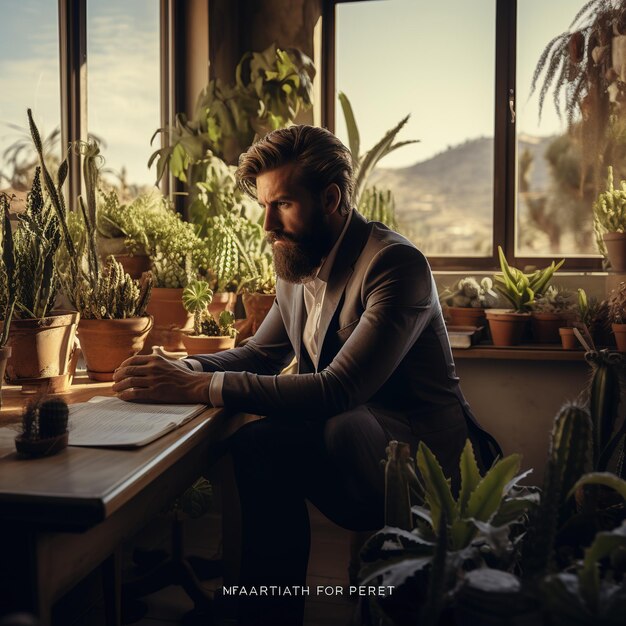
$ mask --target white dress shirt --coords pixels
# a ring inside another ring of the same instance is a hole
[[[352,212],[350,212],[339,236],[328,256],[324,259],[314,278],[303,284],[303,292],[305,308],[307,317],[303,332],[303,344],[316,369],[319,362],[319,326],[327,284],[337,253],[351,220]],[[214,372],[211,381],[209,391],[209,398],[212,406],[217,407],[224,406],[222,392],[224,372]],[[186,363],[195,371],[203,371],[202,364],[194,358],[187,358]]]

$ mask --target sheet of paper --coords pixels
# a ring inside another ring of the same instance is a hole
[[[163,435],[184,423],[204,410],[205,405],[176,405],[131,403],[110,397],[94,397],[90,401],[76,404],[70,406],[69,427],[69,445],[78,446],[107,446],[115,447],[144,445]]]

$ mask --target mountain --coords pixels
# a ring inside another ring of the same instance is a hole
[[[378,168],[373,174],[369,184],[393,190],[396,204],[396,212],[404,232],[431,254],[464,254],[471,255],[484,254],[491,245],[492,218],[493,210],[494,151],[492,138],[481,137],[468,140],[450,148],[426,160],[404,168],[390,169]],[[543,137],[519,136],[519,155],[528,150],[533,157],[530,180],[532,189],[545,189],[549,178],[549,171],[543,155],[553,137]]]

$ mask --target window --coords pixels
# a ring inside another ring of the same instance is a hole
[[[0,91],[0,190],[16,195],[22,202],[31,183],[37,158],[31,144],[26,109],[31,108],[37,120],[42,137],[48,148],[49,157],[58,163],[60,156],[60,101],[59,56],[57,3],[46,0],[6,0],[2,5],[3,18],[0,22],[0,72],[2,87]]]
[[[30,107],[46,145],[48,158],[59,163],[63,146],[74,140],[95,136],[101,141],[102,153],[106,160],[104,178],[123,192],[136,193],[139,187],[154,184],[155,173],[147,169],[147,160],[155,148],[149,144],[152,134],[168,119],[161,114],[170,110],[169,71],[161,68],[170,62],[170,38],[175,34],[169,29],[175,5],[165,0],[111,0],[104,2],[93,0],[4,0],[0,30],[0,77],[0,189],[23,196],[30,186],[36,160],[29,134],[26,111]],[[80,177],[78,156],[70,154],[69,196],[71,207],[79,190]]]
[[[109,0],[104,3],[99,0],[87,0],[87,67],[88,103],[87,120],[89,133],[100,139],[105,163],[103,174],[109,182],[122,189],[136,192],[136,187],[153,185],[156,177],[155,172],[147,170],[147,162],[154,149],[150,145],[150,139],[160,124],[160,97],[159,0]]]
[[[420,143],[398,149],[381,161],[370,182],[393,191],[399,228],[425,252],[435,269],[492,269],[497,267],[497,245],[502,245],[510,263],[544,265],[554,258],[567,257],[566,269],[602,269],[593,234],[591,206],[599,187],[583,174],[580,142],[568,130],[567,118],[560,119],[553,106],[553,91],[548,92],[539,121],[540,76],[537,89],[531,96],[531,85],[535,67],[546,44],[567,29],[585,0],[473,0],[451,0],[444,4],[426,0],[337,2],[328,18],[333,34],[327,38],[327,58],[334,59],[334,74],[325,92],[334,98],[334,110],[326,121],[347,142],[345,122],[335,93],[342,91],[350,98],[361,135],[361,145],[367,149],[408,112],[412,116],[398,140],[420,138]],[[581,115],[577,109],[572,120],[575,131]]]

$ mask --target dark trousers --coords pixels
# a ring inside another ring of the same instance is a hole
[[[263,586],[305,587],[310,539],[310,527],[305,500],[309,499],[328,518],[342,527],[352,530],[376,530],[384,525],[384,468],[382,462],[386,457],[385,449],[391,438],[407,442],[415,449],[417,440],[408,423],[395,418],[373,414],[365,405],[321,422],[316,422],[268,417],[243,426],[229,441],[241,507],[242,536],[240,586],[259,589]],[[241,602],[243,624],[279,624],[286,626],[301,623],[304,601],[303,595],[287,596],[281,593],[278,597],[248,598]]]

